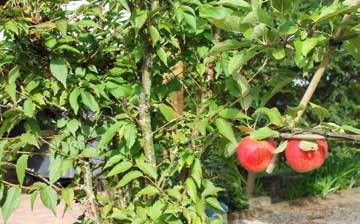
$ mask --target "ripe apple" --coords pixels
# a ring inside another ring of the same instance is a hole
[[[313,150],[304,150],[300,148],[300,140],[290,140],[285,151],[285,156],[290,167],[297,172],[302,173],[308,172],[318,168],[323,164],[328,154],[328,143],[324,140],[317,140],[316,143],[319,149]]]
[[[270,163],[273,157],[273,152],[275,149],[273,142],[269,140],[260,140],[262,141],[253,140],[249,135],[241,140],[238,146],[237,151],[237,156],[240,163],[247,171],[255,173],[261,172],[265,171],[267,167]]]

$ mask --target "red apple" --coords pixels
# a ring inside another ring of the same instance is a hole
[[[238,146],[237,151],[237,156],[240,163],[246,170],[255,173],[261,172],[265,171],[267,167],[270,163],[273,157],[273,152],[275,149],[273,142],[269,140],[263,140],[261,141],[253,140],[249,135],[241,140]]]
[[[300,140],[290,140],[285,151],[285,156],[290,167],[297,172],[302,173],[308,172],[315,169],[319,168],[324,162],[328,154],[328,146],[326,140],[317,140],[316,142],[318,146],[318,150],[311,150],[307,151],[300,148]]]

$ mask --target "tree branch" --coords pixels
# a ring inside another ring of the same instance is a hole
[[[96,197],[93,189],[92,174],[89,162],[84,162],[83,170],[84,172],[84,189],[86,193],[88,202],[90,207],[89,216],[94,222],[96,224],[101,224],[103,223],[99,215],[99,209],[96,201]]]
[[[142,81],[142,86],[141,93],[139,99],[139,123],[142,133],[144,140],[144,151],[147,162],[156,170],[156,160],[153,139],[151,124],[150,105],[150,97],[152,84],[151,79],[151,75],[153,63],[153,54],[152,50],[147,41],[149,39],[147,35],[143,35],[146,37],[145,46],[146,53],[143,59],[141,71]],[[159,1],[153,1],[151,6],[151,10],[154,11],[159,7]]]
[[[303,131],[305,132],[287,133],[282,133],[280,134],[280,138],[287,139],[291,139],[310,140],[324,140],[326,139],[341,140],[360,141],[360,135],[355,135],[343,133],[338,133],[322,131]]]

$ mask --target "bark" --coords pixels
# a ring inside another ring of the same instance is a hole
[[[150,108],[151,110],[150,101],[150,97],[152,84],[151,77],[152,79],[153,57],[153,50],[147,41],[150,39],[149,35],[144,33],[145,44],[145,48],[146,52],[142,62],[141,74],[142,88],[139,99],[139,108],[138,106],[139,114],[139,120],[138,122],[143,136],[144,142],[143,144],[144,152],[147,162],[156,170],[156,160],[153,139],[151,123],[151,119]],[[151,10],[156,11],[159,6],[159,1],[153,1],[151,5]]]
[[[90,166],[91,165],[87,162],[85,162],[83,167],[84,171],[84,187],[87,197],[87,202],[89,206],[88,211],[87,210],[89,218],[92,219],[95,224],[101,224],[103,223],[101,219],[99,214],[99,210],[98,205],[96,201],[96,197],[94,192],[92,178],[92,174]]]

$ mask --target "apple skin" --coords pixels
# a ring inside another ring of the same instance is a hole
[[[319,148],[315,151],[306,151],[302,150],[299,146],[301,140],[290,140],[285,151],[285,155],[288,165],[295,171],[299,173],[303,173],[311,171],[316,169],[320,167],[324,162],[328,154],[328,143],[324,140],[315,140]]]
[[[263,140],[261,141],[253,140],[249,135],[241,140],[238,146],[237,151],[237,157],[242,167],[243,167],[250,172],[257,173],[265,171],[267,167],[270,163],[273,157],[273,152],[275,149],[273,142],[269,140]]]

